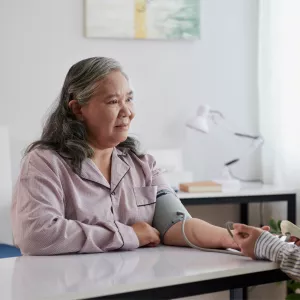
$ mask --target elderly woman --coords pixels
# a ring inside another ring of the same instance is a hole
[[[128,136],[128,130],[131,122],[135,115],[133,97],[133,92],[130,87],[127,76],[118,62],[110,58],[95,57],[80,61],[71,67],[67,75],[57,104],[46,123],[40,140],[33,143],[28,147],[14,191],[12,210],[13,231],[15,243],[24,255],[48,255],[68,253],[87,253],[117,250],[131,250],[144,246],[157,246],[160,242],[160,234],[156,228],[151,226],[155,210],[157,193],[162,190],[171,190],[165,181],[152,156],[139,153],[137,141]],[[201,247],[214,248],[237,247],[225,229],[211,225],[199,219],[189,218],[185,225],[186,236],[194,244]],[[181,231],[181,222],[176,222],[163,236],[163,244],[183,246],[187,245]]]

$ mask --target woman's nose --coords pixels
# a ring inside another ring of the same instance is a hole
[[[120,113],[122,117],[129,117],[132,113],[130,109],[125,105],[124,104]]]

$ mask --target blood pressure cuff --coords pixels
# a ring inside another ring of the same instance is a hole
[[[183,214],[186,216],[186,219],[190,219],[191,216],[181,202],[177,195],[169,190],[165,189],[161,190],[157,193],[155,211],[152,226],[157,229],[160,233],[161,239],[163,241],[164,236],[168,229],[178,222],[183,221],[184,217]],[[182,214],[176,214],[179,212],[184,213]]]

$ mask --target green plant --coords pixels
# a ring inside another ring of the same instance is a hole
[[[287,295],[286,300],[300,300],[300,294],[296,293],[297,289],[300,289],[300,282],[297,282],[293,280],[288,280],[287,283]],[[270,219],[269,221],[270,231],[272,234],[281,234],[281,227],[280,229],[281,220],[278,220],[277,223],[274,219]]]
[[[281,220],[278,220],[277,223],[274,219],[270,219],[269,222],[269,224],[268,224],[270,227],[270,232],[274,234],[279,234],[277,235],[281,234],[281,227],[280,229]]]
[[[300,300],[300,294],[296,293],[297,289],[300,289],[300,282],[296,282],[293,280],[289,280],[287,283],[288,294],[286,298],[286,300]]]

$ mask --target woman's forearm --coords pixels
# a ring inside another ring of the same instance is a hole
[[[232,242],[230,237],[226,229],[216,226],[215,226],[200,219],[193,218],[186,221],[185,226],[185,233],[190,242],[194,244],[199,247],[208,248],[222,248],[233,247]],[[166,233],[164,237],[164,244],[168,245],[181,246],[188,246],[182,234],[182,222],[178,222],[169,229]]]

